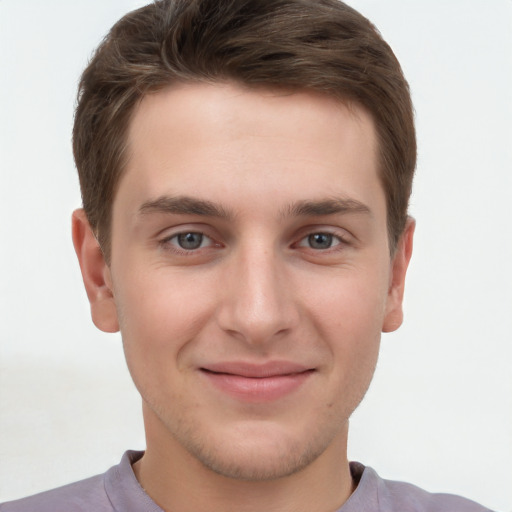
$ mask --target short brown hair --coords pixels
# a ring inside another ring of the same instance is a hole
[[[406,223],[408,204],[416,161],[416,144],[413,112],[408,85],[395,55],[376,29],[364,16],[338,0],[156,0],[151,4],[128,14],[115,24],[97,50],[81,78],[73,134],[73,150],[80,181],[84,210],[108,261],[110,253],[110,230],[112,201],[127,158],[126,133],[135,104],[145,95],[177,82],[203,81],[211,82],[232,80],[248,86],[318,91],[349,102],[360,104],[370,112],[375,122],[379,145],[379,173],[386,197],[388,234],[391,250],[395,248]]]

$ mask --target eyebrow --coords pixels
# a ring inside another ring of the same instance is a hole
[[[363,203],[357,200],[349,198],[334,198],[316,201],[299,201],[290,205],[283,211],[283,216],[320,216],[338,214],[371,214],[370,208]]]
[[[161,197],[144,202],[138,211],[142,214],[158,213],[184,215],[194,215],[227,219],[232,219],[234,215],[221,206],[210,201],[195,198],[187,196],[161,196]],[[357,200],[349,198],[333,198],[316,201],[308,200],[299,201],[291,204],[282,211],[282,217],[303,216],[311,217],[338,214],[352,214],[362,213],[371,215],[371,210],[363,203]]]
[[[158,198],[143,203],[139,210],[140,214],[157,213],[163,213],[185,215],[194,215],[223,218],[230,218],[233,216],[222,207],[210,201],[198,199],[186,196],[162,196]]]

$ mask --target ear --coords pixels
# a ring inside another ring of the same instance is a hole
[[[403,321],[403,311],[402,307],[406,273],[412,253],[413,245],[413,238],[415,227],[415,220],[410,216],[407,221],[406,226],[397,246],[396,251],[391,263],[391,269],[390,280],[383,324],[382,329],[383,332],[392,332],[399,328]]]
[[[72,216],[72,235],[74,247],[78,258],[84,283],[91,308],[91,314],[93,322],[99,329],[105,332],[117,332],[119,328],[117,313],[112,287],[112,282],[110,270],[104,259],[103,253],[86,217],[84,209],[77,209]]]

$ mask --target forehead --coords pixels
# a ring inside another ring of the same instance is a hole
[[[128,163],[119,187],[129,194],[134,205],[162,195],[181,194],[209,199],[213,196],[239,200],[242,207],[248,199],[255,205],[263,205],[262,199],[267,196],[282,202],[332,196],[344,196],[363,202],[373,201],[372,195],[382,195],[377,169],[375,128],[371,116],[359,106],[345,104],[329,96],[310,92],[290,92],[262,89],[248,89],[228,82],[224,84],[186,84],[172,87],[144,97],[133,114],[128,133]]]
[[[210,141],[215,144],[221,139],[233,141],[247,137],[279,137],[282,143],[288,135],[307,137],[321,149],[324,145],[331,146],[352,135],[363,135],[369,146],[373,146],[375,141],[373,121],[370,114],[362,107],[351,102],[338,100],[331,96],[311,91],[292,91],[261,88],[251,88],[228,82],[215,84],[197,83],[181,84],[144,96],[134,111],[129,128],[128,139],[130,147],[134,150],[140,149],[138,142],[151,132],[154,137],[159,132],[164,136],[173,130],[176,143],[193,132],[201,144]],[[353,126],[347,130],[347,118]]]

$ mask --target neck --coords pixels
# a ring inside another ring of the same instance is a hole
[[[355,485],[352,480],[346,454],[347,436],[347,427],[340,436],[336,437],[326,450],[309,465],[293,474],[275,479],[252,481],[235,479],[218,474],[206,467],[192,455],[164,429],[156,427],[146,416],[147,449],[145,454],[133,467],[137,479],[152,499],[166,512],[219,512],[223,511],[254,512],[263,510],[285,512],[309,511],[313,510],[331,512],[341,507],[354,490]]]

